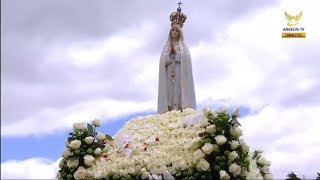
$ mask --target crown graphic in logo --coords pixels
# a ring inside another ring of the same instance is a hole
[[[171,27],[174,26],[178,25],[181,29],[183,27],[183,23],[184,23],[187,17],[184,13],[181,12],[181,10],[180,6],[182,3],[180,2],[178,3],[179,7],[177,8],[177,12],[174,12],[170,15]]]

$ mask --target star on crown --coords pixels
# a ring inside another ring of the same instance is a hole
[[[174,12],[170,15],[171,27],[176,25],[180,26],[181,29],[183,27],[183,23],[184,23],[187,17],[184,13],[181,12],[181,10],[180,5],[182,4],[181,1],[178,3],[179,7],[177,8],[177,12]]]

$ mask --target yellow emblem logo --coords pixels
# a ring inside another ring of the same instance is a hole
[[[290,22],[287,23],[288,26],[294,26],[298,24],[300,19],[301,19],[302,15],[302,10],[298,15],[294,16],[293,16],[289,14],[285,11],[285,15],[286,19]]]

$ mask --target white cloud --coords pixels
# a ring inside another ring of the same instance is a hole
[[[1,136],[19,136],[32,135],[49,134],[57,131],[63,129],[67,129],[71,127],[73,123],[78,122],[88,122],[96,118],[103,119],[101,120],[113,119],[129,115],[133,113],[140,112],[144,112],[153,110],[152,106],[152,102],[136,102],[128,100],[129,101],[119,101],[111,99],[101,99],[97,100],[94,100],[74,105],[64,109],[47,109],[43,110],[36,114],[34,114],[30,117],[25,119],[22,121],[12,123],[1,128]]]
[[[58,159],[58,160],[54,162],[50,160],[42,158],[32,158],[28,159],[19,161],[15,160],[9,160],[1,163],[1,179],[55,179],[56,175],[58,171],[58,163],[59,163],[61,159]]]
[[[281,39],[281,31],[286,22],[283,13],[285,9],[285,4],[281,4],[277,7],[272,7],[259,12],[252,13],[232,23],[222,32],[216,32],[210,29],[207,31],[212,31],[213,36],[191,48],[197,100],[199,104],[214,104],[222,102],[229,105],[249,107],[253,111],[259,110],[267,104],[282,104],[290,99],[295,99],[296,95],[306,94],[315,99],[319,98],[319,94],[309,94],[308,92],[318,87],[320,80],[317,71],[318,62],[308,63],[305,51],[316,52],[316,39],[320,37],[316,32],[319,27],[316,23],[319,14],[312,9],[314,5],[309,1],[304,4],[305,13],[303,19],[308,34],[306,39]],[[99,66],[105,56],[110,61],[117,57],[124,58],[125,66],[137,70],[129,76],[125,76],[118,81],[129,83],[127,89],[134,88],[139,88],[139,95],[146,95],[149,99],[139,102],[130,99],[124,100],[119,100],[108,98],[86,100],[81,103],[69,105],[63,109],[59,108],[41,108],[38,112],[26,117],[22,121],[12,122],[1,128],[3,136],[21,136],[25,135],[50,133],[63,129],[70,128],[75,121],[87,121],[97,117],[103,119],[116,118],[138,112],[155,110],[158,78],[158,64],[160,49],[158,54],[151,54],[143,51],[146,45],[152,38],[145,38],[152,34],[156,34],[155,30],[160,27],[151,22],[144,22],[134,27],[129,27],[125,31],[116,33],[114,37],[110,37],[98,42],[77,42],[71,45],[70,49],[61,52],[68,56],[72,56],[76,66],[86,67]],[[121,91],[124,87],[119,87],[116,83],[101,87],[94,82],[80,88],[86,91],[90,90],[94,91],[106,87],[106,91]],[[297,103],[305,105],[304,99],[300,99]],[[317,58],[320,54],[312,54],[312,58]],[[40,124],[47,124],[41,128],[38,128]],[[108,83],[101,80],[100,84]],[[129,40],[127,44],[123,42]],[[298,60],[297,55],[301,55]]]
[[[292,171],[294,172],[302,178],[303,174],[307,178],[315,178],[317,172],[320,172],[320,139],[318,138],[320,122],[317,118],[317,112],[320,112],[320,106],[306,106],[284,107],[274,105],[270,105],[261,110],[259,113],[250,115],[240,119],[239,120],[242,125],[242,129],[244,130],[244,140],[251,146],[252,150],[256,149],[263,150],[266,157],[272,162],[271,166],[271,170],[276,179],[285,178],[288,173]]]
[[[149,39],[145,37],[148,34],[155,31],[157,25],[149,21],[143,21],[135,26],[128,27],[122,31],[118,32],[111,36],[104,39],[95,40],[91,41],[79,42],[74,42],[67,48],[65,53],[69,56],[75,65],[86,68],[93,66],[96,66],[103,62],[108,61],[112,61],[113,57],[130,59],[136,52],[141,50],[150,40],[150,37]]]
[[[225,32],[218,32],[206,42],[202,42],[198,46],[192,47],[191,52],[193,57],[193,61],[197,86],[196,87],[197,99],[201,102],[211,98],[213,102],[223,99],[227,99],[231,104],[248,106],[252,109],[258,109],[262,107],[266,104],[280,104],[300,94],[305,94],[319,86],[320,78],[317,67],[320,66],[319,61],[312,61],[311,58],[319,60],[320,56],[316,51],[316,41],[320,36],[315,33],[320,26],[314,23],[320,16],[313,8],[313,3],[304,3],[303,7],[306,12],[303,18],[302,22],[306,27],[307,34],[311,34],[305,39],[282,39],[281,36],[282,27],[286,25],[286,20],[283,13],[286,8],[285,4],[280,4],[276,7],[269,8],[262,11],[253,13],[242,19],[234,22],[229,25]],[[315,94],[311,94],[316,98],[320,95]]]

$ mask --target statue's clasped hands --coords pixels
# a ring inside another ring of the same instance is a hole
[[[171,43],[171,47],[170,52],[171,53],[173,54],[177,52],[175,51],[173,43]]]

